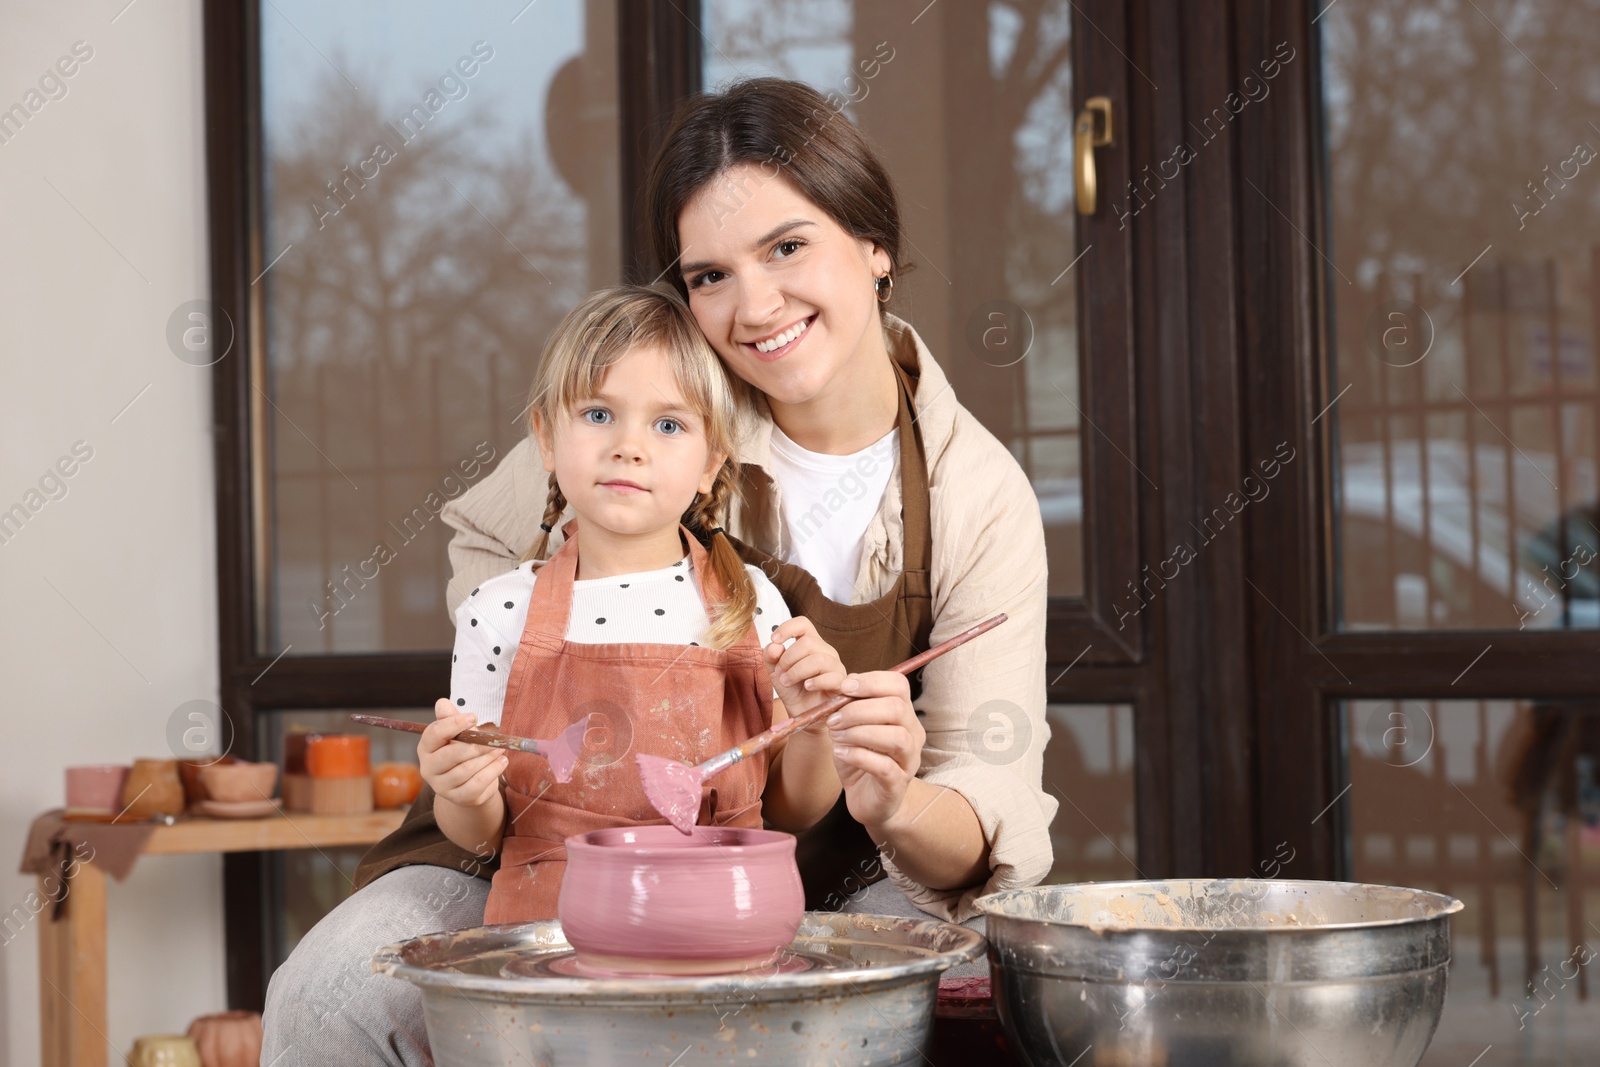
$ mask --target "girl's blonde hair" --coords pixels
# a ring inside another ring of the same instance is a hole
[[[710,567],[726,593],[721,607],[707,606],[711,624],[705,639],[712,648],[727,649],[736,643],[751,625],[756,605],[756,589],[735,548],[722,530],[737,492],[734,454],[740,423],[749,402],[747,386],[729,376],[680,297],[668,288],[625,285],[598,290],[587,297],[561,321],[548,340],[531,391],[527,415],[532,433],[536,414],[548,427],[597,394],[609,369],[635,347],[652,346],[665,353],[683,398],[704,421],[708,448],[729,456],[718,471],[710,493],[698,494],[682,517],[681,522],[707,541]],[[546,558],[550,533],[568,505],[553,472],[540,533],[522,560]]]

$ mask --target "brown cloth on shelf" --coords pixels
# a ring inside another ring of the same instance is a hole
[[[147,822],[113,823],[66,821],[63,809],[53,809],[38,816],[30,826],[19,873],[43,876],[54,875],[60,884],[66,885],[70,878],[69,867],[76,863],[92,862],[117,881],[125,880],[142,852],[155,826]],[[52,897],[55,907],[51,917],[59,918],[68,893]]]
[[[893,586],[877,600],[848,606],[828,599],[809,572],[734,540],[746,563],[759,565],[782,593],[793,614],[811,619],[821,636],[837,650],[848,672],[861,673],[889,669],[929,647],[934,622],[931,587],[932,548],[928,468],[912,402],[916,386],[914,368],[896,360],[895,367],[900,386],[898,421],[904,555],[903,571]],[[878,851],[863,827],[850,816],[844,797],[816,826],[799,834],[796,854],[809,910],[838,910],[851,893],[886,876]],[[439,830],[432,811],[433,792],[425,787],[406,815],[405,822],[366,854],[357,870],[355,884],[358,890],[397,867],[414,864],[454,867],[489,880],[498,868],[498,857],[476,857],[450,842]],[[911,676],[912,698],[920,693],[920,676]]]

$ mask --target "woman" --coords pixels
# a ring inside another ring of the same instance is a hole
[[[884,312],[903,262],[898,208],[888,175],[859,131],[804,84],[762,78],[688,102],[646,180],[655,253],[729,371],[763,395],[740,450],[742,502],[728,525],[748,562],[762,562],[794,612],[809,617],[853,672],[855,701],[828,723],[845,796],[832,814],[804,836],[798,853],[810,907],[973,920],[981,893],[1040,882],[1052,863],[1047,829],[1057,804],[1040,786],[1044,745],[1046,570],[1042,523],[1031,485],[1008,451],[957,403],[942,372],[911,327]],[[328,1039],[324,1017],[295,999],[293,985],[315,985],[359,950],[431,930],[469,925],[486,892],[493,859],[466,854],[438,836],[425,795],[393,838],[372,850],[357,877],[362,889],[322,921],[274,978],[268,1006],[268,1050]],[[447,508],[454,573],[447,599],[451,612],[482,580],[512,568],[539,529],[548,484],[535,442],[523,441],[484,481]],[[340,1043],[393,1061],[426,1062],[419,1013],[388,988],[360,996],[361,1010],[334,1012]],[[886,668],[1002,610],[1006,626],[937,660],[912,681]],[[1008,727],[1013,747],[971,741]]]

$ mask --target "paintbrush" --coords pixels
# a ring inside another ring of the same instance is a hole
[[[580,752],[590,716],[586,715],[550,740],[528,739],[500,733],[473,729],[463,731],[455,736],[454,740],[508,750],[543,755],[548,761],[558,783],[566,783],[570,780]],[[351,714],[350,720],[363,724],[421,734],[426,728],[426,724],[365,714]]]
[[[821,721],[856,698],[841,694],[794,718],[789,719],[729,750],[696,765],[643,753],[635,754],[644,790],[652,806],[683,834],[691,833],[699,810],[703,782],[738,762],[768,748],[776,741]],[[1003,612],[891,668],[900,674],[908,674],[964,643],[1006,621],[1007,617]]]

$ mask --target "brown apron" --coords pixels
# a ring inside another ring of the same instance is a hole
[[[783,596],[792,614],[810,619],[823,639],[835,648],[849,672],[863,673],[891,668],[929,647],[934,621],[931,592],[931,525],[927,468],[922,441],[913,418],[914,368],[895,362],[901,388],[898,418],[904,542],[902,572],[894,585],[876,600],[856,605],[841,604],[828,598],[809,571],[734,540],[745,562],[760,566]],[[852,894],[886,876],[877,849],[863,826],[851,816],[843,795],[830,812],[813,827],[798,834],[796,857],[804,886],[807,910],[838,911]],[[913,699],[920,693],[920,672],[910,679]]]
[[[793,615],[811,618],[822,637],[836,648],[848,670],[858,673],[888,669],[929,647],[933,620],[930,571],[932,549],[927,463],[912,410],[917,370],[913,348],[894,361],[901,388],[898,417],[905,568],[894,585],[879,599],[854,606],[828,600],[809,572],[736,541],[744,561],[760,566],[782,593]],[[850,816],[844,798],[815,826],[799,835],[797,856],[809,910],[838,910],[852,892],[885,876],[876,849],[863,827]],[[433,793],[425,787],[401,826],[369,851],[356,871],[357,889],[394,869],[414,863],[457,868],[487,878],[495,870],[499,859],[477,857],[448,841],[438,829],[432,811]],[[920,692],[920,678],[912,675],[912,697]]]
[[[620,732],[595,760],[588,751],[567,784],[557,782],[543,757],[514,754],[504,776],[509,820],[485,911],[485,924],[555,919],[569,836],[604,828],[666,824],[645,794],[633,755],[639,751],[696,765],[770,728],[773,690],[754,622],[733,648],[656,643],[577,643],[566,640],[578,557],[576,530],[539,574],[530,598],[527,622],[511,669],[501,723],[502,731],[524,737],[554,737],[585,714],[603,708],[600,730]],[[704,787],[699,824],[758,828],[769,757],[762,753],[725,770]],[[690,551],[692,573],[708,611],[726,597],[703,549],[687,529],[680,528]]]

